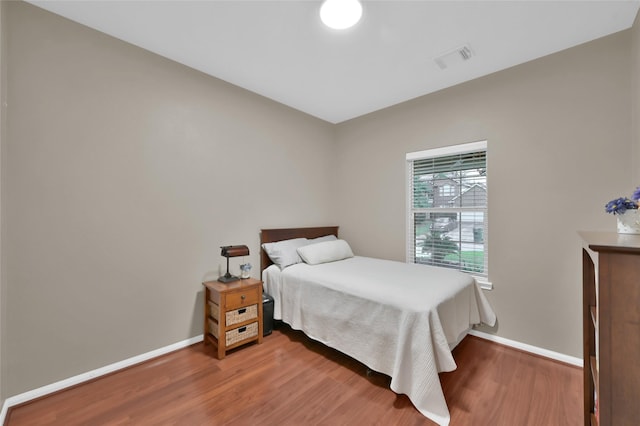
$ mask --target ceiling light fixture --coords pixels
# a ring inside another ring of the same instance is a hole
[[[345,29],[353,26],[359,21],[362,15],[362,5],[359,0],[325,0],[320,9],[320,16],[323,23],[327,26],[334,29]]]

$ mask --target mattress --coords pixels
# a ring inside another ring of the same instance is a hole
[[[263,271],[264,290],[274,298],[274,318],[281,320],[312,338],[355,358],[372,369],[391,377],[390,389],[399,394],[406,394],[421,413],[441,425],[449,424],[449,414],[438,376],[439,372],[452,371],[457,368],[450,349],[461,340],[472,325],[480,323],[495,324],[496,316],[475,280],[470,275],[448,269],[357,256],[343,260],[316,265],[296,264],[281,270],[275,264]]]

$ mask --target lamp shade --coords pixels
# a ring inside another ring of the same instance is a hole
[[[221,246],[221,256],[226,257],[231,257],[244,256],[249,255],[249,248],[245,245],[234,245],[230,246]]]

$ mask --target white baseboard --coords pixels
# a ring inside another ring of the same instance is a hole
[[[32,390],[8,398],[4,401],[0,415],[0,425],[4,424],[7,412],[10,407],[24,403],[29,401],[64,389],[96,378],[113,372],[119,370],[186,347],[203,340],[203,335],[200,335],[142,354],[75,376]]]
[[[527,344],[508,339],[472,329],[469,332],[471,335],[511,347],[544,357],[583,368],[583,359],[563,354]]]

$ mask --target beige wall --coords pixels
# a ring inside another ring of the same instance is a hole
[[[4,385],[10,396],[131,357],[202,333],[202,278],[216,278],[223,261],[218,247],[227,244],[249,244],[254,273],[259,273],[259,228],[333,223],[330,170],[335,157],[333,129],[331,125],[59,17],[22,2],[11,2],[6,10],[9,28],[8,61],[9,84],[8,139],[2,141],[7,168],[4,172],[6,234],[3,243],[8,261],[6,269],[8,307],[2,341],[6,347]],[[232,260],[232,266],[237,274],[239,261]]]
[[[632,35],[632,59],[633,63],[632,68],[632,131],[633,160],[632,187],[640,186],[640,11],[635,20],[634,25],[631,31]]]
[[[631,172],[630,121],[630,34],[626,31],[356,119],[338,126],[337,178],[340,182],[338,221],[357,254],[405,260],[405,154],[412,151],[488,139],[489,185],[489,248],[490,278],[495,288],[487,294],[498,315],[498,327],[491,332],[507,338],[581,358],[581,289],[580,244],[577,231],[583,229],[614,229],[613,218],[604,213],[603,205],[618,194],[628,191]]]

